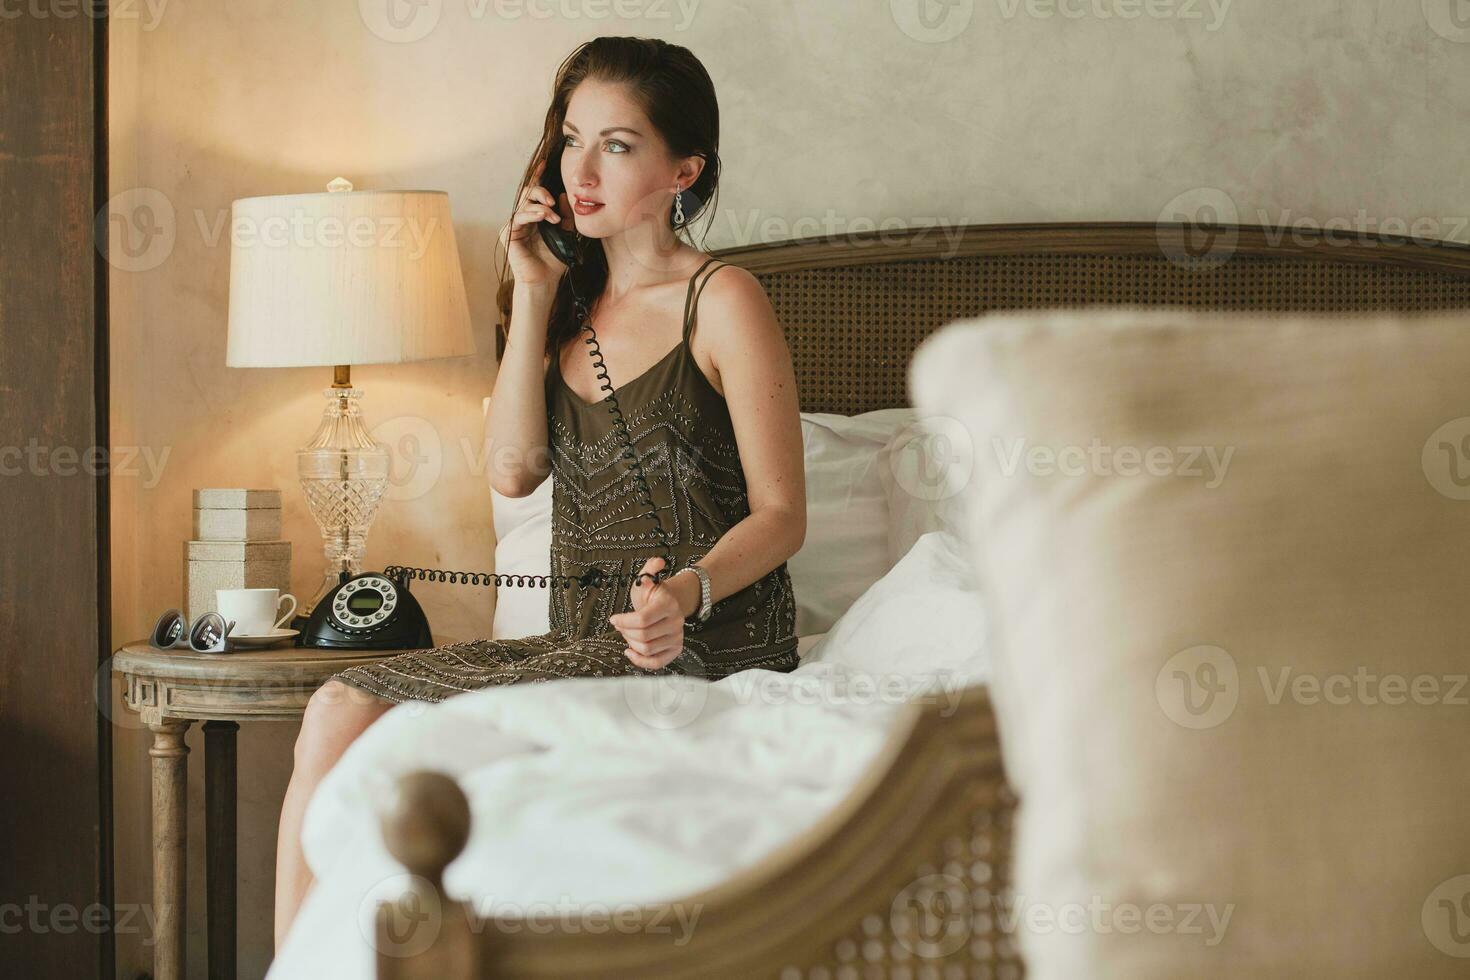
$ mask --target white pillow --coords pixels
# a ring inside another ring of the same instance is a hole
[[[495,571],[502,575],[550,575],[552,479],[548,477],[532,494],[521,498],[505,497],[492,489],[492,507],[497,538],[495,553]],[[545,587],[512,584],[497,589],[491,636],[495,638],[514,638],[539,634],[549,631],[549,590]]]
[[[519,498],[503,496],[491,486],[492,521],[497,539],[494,568],[497,574],[550,575],[552,479],[548,477],[531,495]],[[549,595],[546,587],[512,586],[497,589],[491,634],[492,638],[515,638],[540,634],[549,631]],[[488,396],[482,402],[482,413],[488,421],[490,400]]]
[[[906,555],[921,536],[932,531],[947,531],[963,541],[969,532],[964,516],[961,492],[973,477],[973,454],[968,452],[969,436],[957,419],[945,416],[915,417],[895,433],[879,455],[879,474],[883,483],[889,511],[887,545],[888,562],[891,566]]]
[[[821,633],[829,629],[857,598],[892,567],[889,525],[890,495],[884,486],[882,451],[917,420],[917,411],[904,407],[850,415],[801,412],[808,519],[804,547],[787,561],[797,604],[797,637]],[[509,498],[491,488],[493,522],[497,536],[495,571],[500,574],[550,574],[552,480],[548,477],[529,497]],[[499,638],[533,635],[550,629],[546,590],[512,586],[498,590],[491,636]],[[481,408],[488,418],[488,397]]]
[[[899,678],[903,686],[953,689],[989,681],[990,663],[986,642],[987,622],[982,596],[960,538],[944,530],[922,533],[910,551],[890,571],[864,593],[803,657],[803,663],[831,662],[886,683]]]
[[[881,473],[880,454],[897,433],[918,417],[914,409],[902,406],[849,416],[830,413],[801,413],[807,504],[807,533],[802,549],[787,562],[797,602],[797,635],[801,636],[828,630],[856,599],[892,567],[888,542],[889,507]]]

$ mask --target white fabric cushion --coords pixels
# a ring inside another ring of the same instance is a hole
[[[896,431],[880,453],[878,471],[884,487],[888,505],[888,561],[890,565],[899,561],[922,535],[941,530],[962,538],[965,533],[961,491],[973,476],[973,468],[955,451],[967,438],[957,421],[945,418],[919,418],[916,411],[908,410],[910,414],[905,424]]]
[[[803,657],[803,663],[831,662],[886,683],[896,678],[909,688],[956,689],[986,681],[991,673],[985,640],[987,625],[980,593],[961,541],[946,531],[925,532],[892,569],[860,596],[832,627]]]
[[[881,470],[880,452],[917,416],[912,408],[893,408],[849,416],[830,413],[801,413],[807,504],[807,531],[803,547],[787,561],[797,602],[797,635],[826,631],[875,582],[892,566],[888,541],[889,510]]]
[[[495,570],[497,574],[550,575],[552,480],[548,477],[531,495],[519,498],[506,497],[490,487],[492,520],[496,535]],[[540,634],[549,631],[549,590],[543,587],[510,585],[497,588],[491,638],[515,638]],[[490,400],[487,396],[481,405],[484,418],[487,422]]]
[[[522,498],[505,497],[492,489],[492,506],[498,542],[495,551],[495,570],[500,575],[550,575],[552,480],[548,478],[531,494]],[[549,630],[549,589],[540,586],[507,584],[497,589],[491,636],[495,638],[513,638],[540,634]]]
[[[1013,882],[1020,946],[1035,980],[1216,978],[1463,977],[1470,973],[1470,780],[1465,638],[1470,632],[1470,493],[1462,479],[1470,436],[1470,320],[1461,315],[1416,319],[1205,316],[1184,311],[1115,311],[984,318],[947,326],[921,343],[909,370],[920,413],[954,417],[964,425],[978,473],[964,499],[975,532],[970,548],[995,625],[993,690],[1007,772],[1019,795]]]

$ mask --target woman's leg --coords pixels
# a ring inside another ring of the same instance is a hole
[[[330,680],[313,694],[307,706],[294,751],[294,768],[283,802],[278,833],[274,929],[275,949],[279,951],[304,898],[314,880],[306,863],[301,842],[301,824],[306,806],[320,781],[355,739],[394,704],[344,683]]]

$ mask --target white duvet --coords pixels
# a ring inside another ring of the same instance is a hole
[[[802,831],[838,801],[877,751],[898,700],[875,691],[853,690],[847,670],[817,662],[787,674],[752,669],[714,683],[690,677],[586,678],[485,689],[435,704],[403,704],[389,711],[354,743],[321,785],[307,812],[303,845],[317,880],[268,978],[373,977],[372,916],[377,899],[401,892],[407,873],[384,849],[374,801],[386,798],[394,775],[416,768],[436,769],[454,775],[472,803],[471,842],[445,875],[448,893],[473,900],[481,912],[559,912],[571,906],[602,905],[614,913],[624,904],[673,899],[716,884]],[[670,929],[689,930],[697,923],[670,921]]]
[[[903,702],[953,700],[962,686],[986,679],[979,604],[958,557],[935,532],[914,548],[815,645],[803,638],[803,664],[791,674],[749,669],[715,682],[681,675],[566,679],[483,689],[433,704],[412,702],[395,706],[353,743],[321,784],[306,812],[302,843],[317,880],[267,976],[271,980],[373,977],[373,916],[377,901],[402,893],[408,873],[384,850],[376,804],[390,797],[396,775],[421,768],[454,775],[471,802],[471,841],[445,874],[448,894],[473,901],[481,914],[554,915],[577,908],[615,913],[634,904],[674,900],[724,881],[807,829],[846,794],[875,756]],[[662,924],[676,934],[694,929],[696,908],[685,906],[687,918]],[[881,675],[863,662],[889,664]]]

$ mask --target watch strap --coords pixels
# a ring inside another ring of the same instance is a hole
[[[700,582],[700,605],[696,612],[686,619],[690,622],[702,623],[708,620],[712,605],[711,585],[708,573],[702,566],[692,563],[681,570],[694,572]]]

